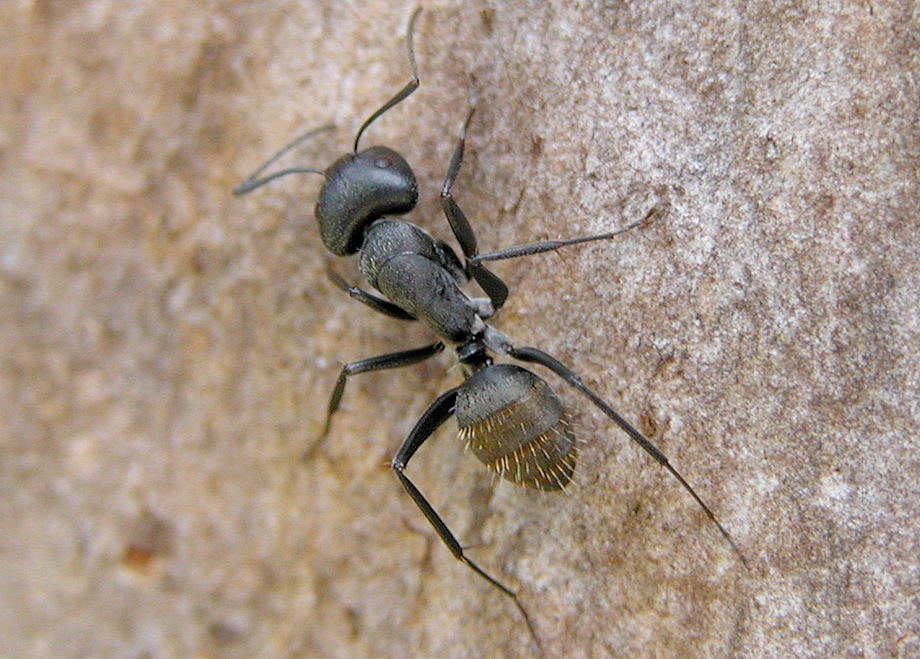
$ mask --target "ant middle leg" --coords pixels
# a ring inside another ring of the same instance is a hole
[[[602,240],[608,240],[647,223],[655,216],[656,208],[651,209],[642,219],[616,231],[573,239],[541,241],[479,254],[475,233],[464,213],[453,198],[452,189],[460,170],[464,154],[466,133],[475,111],[474,106],[470,111],[461,129],[442,188],[441,197],[442,209],[466,258],[466,266],[470,274],[488,295],[495,310],[499,309],[504,303],[508,294],[507,285],[496,275],[481,264],[485,262],[514,258],[558,250],[563,247]]]
[[[357,374],[412,365],[426,360],[438,353],[445,347],[441,341],[429,345],[414,349],[381,355],[347,363],[341,369],[328,405],[326,420],[321,434],[307,447],[302,456],[302,460],[308,460],[328,435],[331,427],[332,417],[339,408],[348,377]]]
[[[502,249],[477,255],[471,258],[470,262],[476,264],[486,261],[494,261],[520,257],[558,250],[563,247],[602,240],[608,240],[648,223],[656,215],[657,208],[651,208],[643,218],[615,231],[606,233],[566,240],[553,240],[541,241]]]

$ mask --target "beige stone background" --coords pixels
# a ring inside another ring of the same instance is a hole
[[[416,29],[421,90],[373,127],[363,144],[392,144],[414,164],[423,197],[411,220],[447,238],[436,196],[474,85],[480,106],[456,192],[487,249],[613,229],[657,205],[668,212],[616,242],[499,264],[513,295],[496,324],[523,344],[539,345],[573,366],[627,417],[649,431],[730,529],[752,564],[746,571],[685,492],[584,401],[566,392],[585,443],[575,488],[561,496],[497,485],[445,428],[418,454],[409,471],[481,563],[520,592],[549,657],[915,657],[920,655],[920,470],[918,466],[918,172],[920,168],[918,6],[909,0],[818,2],[477,2],[428,2]],[[323,277],[328,266],[357,282],[355,265],[324,252],[312,216],[319,177],[290,178],[240,199],[230,188],[296,132],[334,120],[338,129],[305,147],[299,163],[324,167],[347,148],[360,121],[409,79],[403,40],[412,2],[65,2],[0,2],[0,220],[0,404],[0,655],[7,657],[524,657],[537,653],[512,605],[451,558],[385,466],[414,421],[436,394],[459,382],[449,353],[418,367],[353,380],[327,446],[306,465],[298,456],[320,428],[339,362],[426,343],[425,328],[384,318],[349,300]]]

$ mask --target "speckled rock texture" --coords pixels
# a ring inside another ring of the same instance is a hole
[[[912,1],[792,2],[497,2],[427,2],[415,35],[422,87],[370,129],[363,143],[393,145],[416,169],[422,199],[410,219],[447,240],[437,194],[474,88],[479,100],[456,193],[485,249],[612,230],[659,208],[653,223],[612,241],[495,265],[513,290],[495,324],[519,342],[551,351],[656,441],[721,518],[751,562],[747,571],[682,488],[584,400],[544,372],[572,411],[582,444],[574,488],[552,495],[496,483],[456,439],[452,423],[421,449],[408,471],[478,561],[521,594],[547,657],[915,657],[920,655],[920,502],[918,352],[920,348],[919,7]],[[514,606],[449,555],[386,465],[429,401],[461,380],[450,350],[421,366],[353,378],[328,442],[306,463],[299,456],[321,427],[340,363],[431,342],[425,328],[376,315],[341,293],[324,275],[330,267],[357,284],[356,264],[325,252],[312,216],[320,177],[290,177],[237,199],[229,191],[272,152],[303,129],[335,122],[290,161],[323,168],[349,147],[359,123],[409,79],[404,36],[412,2],[133,1],[0,2],[0,590],[0,655],[11,657],[524,657],[539,653]]]

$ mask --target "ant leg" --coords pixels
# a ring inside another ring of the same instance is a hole
[[[420,83],[417,66],[414,53],[413,38],[415,22],[422,9],[421,5],[414,10],[409,22],[407,30],[408,55],[412,73],[412,79],[393,97],[371,115],[362,125],[357,133],[354,143],[354,152],[358,152],[358,144],[363,133],[369,125],[387,111],[404,100],[418,88]]]
[[[557,250],[563,247],[601,240],[608,240],[645,224],[655,215],[657,209],[653,208],[641,219],[613,232],[566,240],[559,240],[541,241],[477,255],[469,260],[473,263],[509,259]]]
[[[311,130],[299,136],[284,146],[262,164],[242,182],[233,189],[233,194],[239,196],[247,193],[279,177],[294,173],[312,173],[325,174],[321,169],[301,167],[288,168],[260,178],[261,173],[287,153],[318,133],[334,128],[332,124],[328,124],[319,128]]]
[[[417,320],[415,316],[407,312],[398,306],[389,301],[374,295],[355,286],[350,285],[336,273],[330,270],[327,273],[328,278],[339,288],[345,292],[352,298],[383,314],[397,319],[410,321]]]
[[[322,432],[308,447],[302,456],[303,461],[309,459],[321,443],[328,435],[331,425],[332,417],[339,407],[348,376],[373,371],[403,367],[421,362],[440,352],[445,345],[439,341],[430,345],[415,349],[386,354],[348,363],[343,366],[337,379],[335,387],[329,401],[326,421]]]
[[[464,563],[477,574],[512,600],[522,615],[532,636],[539,647],[539,641],[526,611],[518,599],[516,593],[490,575],[464,554],[463,548],[448,527],[424,496],[404,473],[407,464],[418,449],[453,412],[460,386],[439,396],[421,416],[393,459],[391,465],[404,488],[428,520],[446,546],[457,559]]]
[[[499,277],[475,260],[478,250],[475,234],[465,215],[453,198],[451,191],[462,164],[467,129],[475,111],[475,106],[470,111],[461,129],[441,191],[441,202],[443,211],[460,246],[467,261],[467,270],[489,297],[495,310],[499,309],[507,299],[508,289],[506,285]]]
[[[507,354],[512,357],[521,361],[540,364],[554,372],[570,385],[577,389],[599,408],[635,441],[643,449],[670,472],[690,494],[704,511],[730,545],[745,567],[749,568],[747,561],[727,531],[721,524],[709,508],[680,474],[669,462],[664,454],[588,387],[576,373],[545,352],[532,347],[516,348],[506,346]]]
[[[475,235],[465,215],[453,199],[451,192],[452,187],[459,173],[463,157],[466,133],[476,108],[472,107],[461,129],[442,188],[441,195],[442,208],[455,236],[465,256],[469,259],[477,254],[477,243]]]

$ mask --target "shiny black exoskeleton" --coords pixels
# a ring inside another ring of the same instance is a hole
[[[341,370],[330,400],[325,427],[306,454],[310,454],[328,433],[349,375],[416,364],[439,353],[447,344],[455,350],[465,381],[437,398],[422,415],[391,462],[398,479],[454,555],[513,600],[533,633],[529,617],[513,592],[473,562],[438,514],[404,472],[417,449],[452,415],[456,416],[460,435],[477,458],[504,479],[546,492],[563,489],[570,481],[576,466],[577,448],[562,401],[545,380],[519,365],[493,363],[493,353],[544,366],[588,398],[682,484],[744,561],[734,542],[706,505],[654,445],[583,383],[579,376],[548,354],[536,348],[516,347],[510,339],[486,322],[505,302],[509,292],[503,281],[485,266],[484,262],[537,254],[580,243],[608,239],[649,221],[653,213],[619,231],[562,241],[544,241],[480,254],[472,227],[450,192],[461,167],[467,128],[473,115],[472,109],[462,127],[441,192],[442,208],[464,257],[462,263],[452,248],[413,224],[396,218],[415,207],[419,195],[415,175],[407,162],[396,151],[381,145],[358,151],[361,135],[374,120],[410,95],[420,85],[411,41],[419,9],[410,18],[407,41],[413,80],[366,120],[356,135],[353,150],[324,170],[296,167],[260,176],[274,161],[319,131],[310,131],[287,145],[235,189],[241,195],[287,174],[308,172],[324,176],[315,211],[324,245],[339,257],[360,253],[360,272],[382,297],[350,285],[331,272],[332,283],[372,309],[397,319],[423,321],[440,339],[430,345],[347,363]],[[472,278],[488,297],[471,299],[462,288]]]

